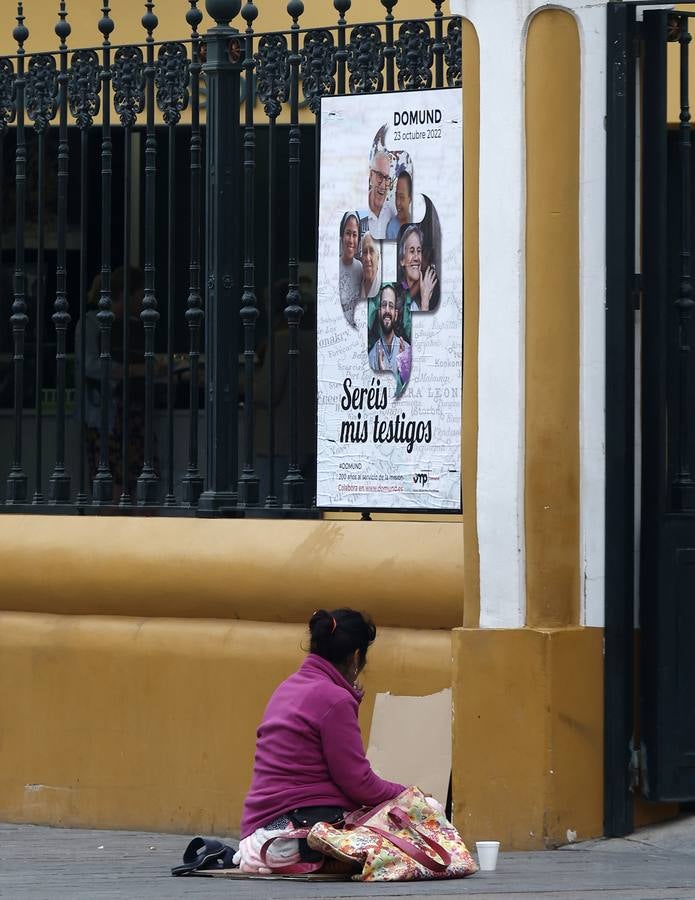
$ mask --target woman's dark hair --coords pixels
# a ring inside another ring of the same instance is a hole
[[[370,618],[357,611],[347,608],[341,608],[330,611],[323,609],[315,611],[309,622],[309,629],[311,638],[310,651],[337,666],[343,664],[354,654],[355,650],[359,650],[361,667],[365,665],[368,648],[376,637],[376,628]]]
[[[351,217],[356,220],[358,235],[358,244],[360,243],[362,235],[361,227],[361,223],[359,215],[356,211],[349,210],[342,217],[339,231],[340,237],[342,240],[347,223]]]
[[[408,190],[409,195],[412,199],[412,178],[407,170],[403,170],[397,174],[396,181],[400,180],[400,178],[404,178],[407,180]]]

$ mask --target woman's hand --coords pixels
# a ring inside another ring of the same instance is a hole
[[[420,309],[423,311],[429,311],[431,298],[435,287],[438,281],[436,272],[433,266],[429,266],[425,273],[421,276],[420,289]]]

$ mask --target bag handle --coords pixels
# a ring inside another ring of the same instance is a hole
[[[394,807],[389,813],[389,818],[397,824],[404,828],[409,828],[417,834],[419,838],[425,842],[441,859],[446,860],[447,866],[451,864],[451,854],[443,847],[426,833],[418,827],[417,823],[400,807]]]
[[[270,847],[276,840],[298,839],[307,837],[310,829],[303,828],[290,831],[283,831],[265,841],[261,848],[259,855],[264,866],[269,867],[267,863],[267,854]]]
[[[423,841],[439,856],[440,860],[433,859],[422,849],[413,843],[383,829],[367,825],[362,827],[385,838],[405,854],[431,871],[437,873],[442,873],[446,872],[451,862],[451,857],[449,853],[432,839],[420,832],[406,815],[406,826],[414,830]]]

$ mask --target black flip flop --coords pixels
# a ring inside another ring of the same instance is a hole
[[[215,839],[196,837],[188,845],[183,855],[183,864],[172,868],[171,874],[175,876],[185,875],[197,870],[222,869],[228,869],[233,867],[234,848],[230,847]]]

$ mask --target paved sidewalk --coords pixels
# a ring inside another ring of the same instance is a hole
[[[527,853],[501,853],[497,871],[455,881],[393,884],[321,883],[249,881],[192,877],[172,878],[168,870],[179,862],[190,837],[147,833],[60,829],[32,826],[0,825],[0,897],[10,900],[173,900],[184,898],[259,900],[290,900],[321,898],[328,900],[365,896],[400,897],[490,898],[497,900],[604,900],[695,900],[695,816],[639,833],[625,840],[593,841],[554,851]]]

